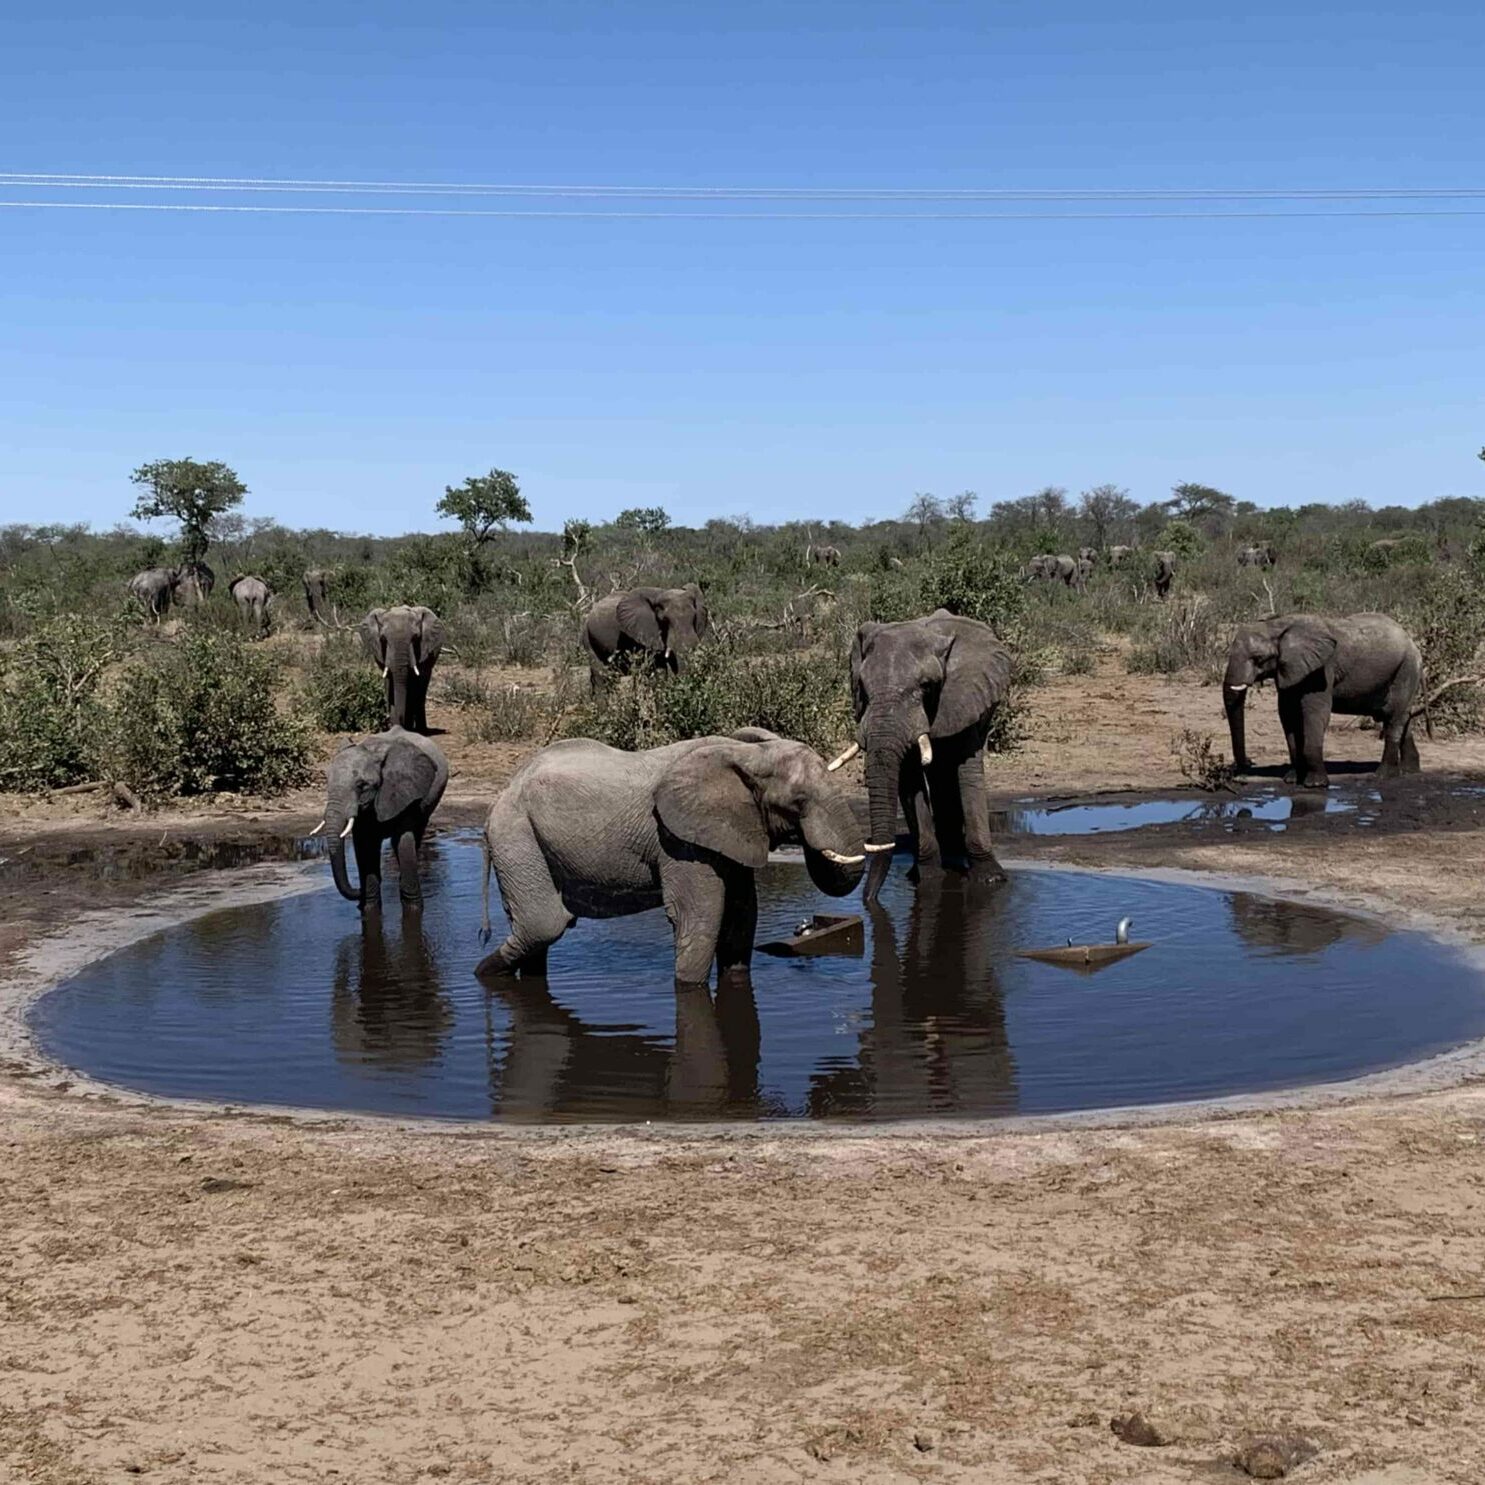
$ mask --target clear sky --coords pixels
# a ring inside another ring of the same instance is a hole
[[[246,513],[376,533],[432,527],[442,487],[496,464],[517,471],[541,527],[657,502],[688,524],[716,515],[861,519],[899,513],[915,491],[978,490],[987,500],[1114,480],[1145,501],[1189,478],[1265,504],[1354,498],[1407,504],[1485,487],[1485,197],[1432,205],[1483,214],[1366,220],[735,220],[654,220],[0,210],[0,520],[115,522],[131,505],[128,471],[153,457],[224,458],[251,487]],[[295,3],[81,6],[62,1],[10,9],[0,59],[0,167],[9,171],[419,181],[875,188],[1485,188],[1485,9],[1474,0],[1427,4],[1046,0],[1041,3],[638,3]],[[523,208],[533,202],[340,198],[343,204]],[[82,199],[10,184],[3,200]],[[118,192],[86,199],[181,200],[179,193]]]

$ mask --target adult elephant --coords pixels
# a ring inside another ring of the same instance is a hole
[[[700,587],[693,582],[680,588],[666,589],[644,587],[611,594],[596,603],[586,619],[583,636],[590,658],[590,678],[595,693],[616,666],[638,662],[679,673],[691,648],[705,635],[709,627],[709,616]]]
[[[1158,551],[1153,554],[1155,564],[1154,573],[1154,584],[1157,596],[1163,601],[1167,599],[1173,585],[1177,562],[1176,553],[1168,551]]]
[[[1095,562],[1092,556],[1080,554],[1077,560],[1075,585],[1080,589],[1086,586],[1087,581],[1092,577],[1095,569]]]
[[[144,607],[146,611],[157,623],[161,620],[175,598],[179,585],[179,568],[153,567],[138,572],[129,582],[129,591]]]
[[[417,852],[429,819],[443,795],[448,779],[448,762],[435,744],[413,732],[397,727],[346,745],[331,758],[327,771],[327,800],[324,818],[312,833],[325,832],[331,842],[331,866],[335,885],[343,897],[360,905],[363,911],[379,909],[381,886],[380,858],[382,842],[392,840],[399,867],[400,896],[405,903],[420,903],[422,895],[417,865]],[[345,856],[345,841],[352,837],[360,887],[351,887]]]
[[[1133,555],[1135,549],[1129,545],[1120,544],[1110,546],[1107,550],[1109,565],[1114,568],[1122,567]]]
[[[444,644],[444,626],[436,614],[428,607],[403,605],[371,610],[358,628],[369,654],[381,670],[386,688],[389,725],[419,732],[427,732],[426,698],[432,672]]]
[[[272,595],[265,581],[253,574],[236,577],[229,586],[229,593],[237,608],[240,617],[254,626],[260,634],[266,634],[269,626],[268,613]]]
[[[1243,547],[1238,554],[1238,565],[1263,568],[1275,566],[1277,562],[1277,552],[1272,544],[1254,545]]]
[[[199,606],[207,602],[215,586],[215,572],[202,560],[180,564],[177,570],[177,599],[190,606]]]
[[[1249,686],[1272,679],[1278,691],[1278,709],[1290,757],[1289,781],[1318,788],[1329,785],[1323,754],[1324,734],[1332,712],[1370,717],[1383,724],[1384,746],[1380,772],[1417,771],[1420,757],[1412,733],[1413,708],[1421,682],[1422,661],[1416,644],[1401,626],[1384,614],[1364,613],[1332,619],[1306,615],[1280,616],[1239,628],[1231,646],[1222,687],[1235,767],[1242,772],[1252,767],[1246,748],[1244,708]]]
[[[1081,568],[1079,562],[1066,553],[1044,558],[1043,567],[1043,578],[1060,581],[1068,588],[1081,587]]]
[[[311,569],[303,574],[302,581],[306,602],[312,621],[327,627],[338,620],[329,599],[330,573],[322,569]]]
[[[822,565],[830,567],[838,567],[841,556],[839,549],[832,545],[817,546],[810,543],[807,547],[807,561],[812,565]]]
[[[918,874],[941,866],[945,855],[966,867],[973,880],[998,881],[1005,876],[992,850],[982,753],[993,715],[1009,690],[1012,656],[987,624],[939,610],[926,618],[890,623],[867,622],[859,628],[850,656],[851,685],[859,739],[829,766],[837,768],[864,749],[870,810],[870,843],[864,848],[872,856],[864,899],[875,900],[888,869],[896,838],[897,804],[902,803]]]
[[[493,868],[510,925],[507,939],[476,968],[479,975],[545,974],[548,950],[578,918],[624,916],[663,906],[674,930],[676,981],[683,984],[706,984],[715,959],[720,974],[749,969],[757,917],[755,870],[766,862],[771,847],[801,843],[812,882],[829,896],[845,896],[860,882],[865,860],[860,825],[817,754],[805,745],[755,728],[734,734],[689,740],[642,752],[624,752],[589,739],[569,739],[545,747],[521,767],[490,811],[485,830],[488,867]],[[485,926],[488,934],[488,869]]]

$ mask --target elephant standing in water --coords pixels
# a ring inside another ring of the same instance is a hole
[[[1384,614],[1366,613],[1331,619],[1305,615],[1280,616],[1239,628],[1230,649],[1222,688],[1235,768],[1242,772],[1252,767],[1246,748],[1244,707],[1249,686],[1272,679],[1278,691],[1278,709],[1290,757],[1289,781],[1318,788],[1328,787],[1323,750],[1324,734],[1332,713],[1370,717],[1381,723],[1385,744],[1379,772],[1417,771],[1420,757],[1412,733],[1414,706],[1421,682],[1422,664],[1417,646],[1403,628]]]
[[[179,568],[153,567],[137,573],[129,582],[129,591],[144,607],[157,623],[162,619],[174,600],[180,583]]]
[[[493,867],[510,926],[508,937],[475,970],[479,975],[545,974],[548,950],[578,918],[625,916],[663,906],[674,930],[676,981],[705,985],[715,959],[720,974],[749,969],[757,917],[755,872],[775,846],[799,842],[815,887],[832,896],[844,896],[860,882],[865,860],[860,828],[848,803],[812,748],[755,728],[729,736],[703,737],[641,752],[624,752],[589,739],[570,739],[547,746],[522,766],[491,809],[486,825],[486,930],[488,934],[488,869]]]
[[[595,694],[616,666],[638,662],[679,673],[691,648],[707,633],[710,619],[700,588],[693,583],[677,589],[640,588],[608,595],[591,609],[584,626],[583,638],[590,657],[590,679]]]
[[[237,607],[240,617],[252,624],[259,634],[266,634],[269,626],[268,612],[273,596],[265,582],[255,575],[244,575],[233,580],[229,587],[229,593]]]
[[[448,779],[448,764],[441,751],[429,740],[399,727],[346,745],[331,758],[327,771],[327,801],[325,817],[314,833],[324,830],[331,843],[331,865],[335,884],[342,896],[359,904],[363,911],[380,908],[381,843],[391,839],[398,860],[400,896],[405,903],[419,903],[422,897],[416,857],[429,819],[443,795]],[[351,886],[345,860],[345,839],[352,836],[359,876],[359,891]]]
[[[436,614],[426,607],[401,605],[388,609],[373,609],[358,627],[369,654],[380,668],[385,682],[390,726],[427,733],[426,699],[431,675],[444,643],[444,626]]]
[[[927,618],[891,623],[866,622],[858,631],[849,660],[859,739],[829,766],[834,770],[864,749],[870,809],[870,842],[864,849],[875,856],[867,876],[866,901],[875,900],[887,872],[895,844],[898,801],[906,818],[918,873],[941,866],[944,855],[965,866],[974,880],[999,881],[1005,876],[992,850],[982,752],[993,714],[1010,689],[1011,655],[987,624],[939,610]]]

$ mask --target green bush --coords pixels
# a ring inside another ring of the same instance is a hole
[[[1208,675],[1220,673],[1230,638],[1211,604],[1197,597],[1186,601],[1174,602],[1154,611],[1153,631],[1133,646],[1127,658],[1127,669],[1133,673],[1172,673],[1188,669],[1196,669]]]
[[[273,701],[274,662],[236,636],[205,629],[189,629],[175,646],[155,652],[128,672],[120,685],[113,717],[111,747],[113,775],[144,796],[153,798],[220,791],[272,795],[308,781],[310,774],[310,737],[303,723],[277,714]]]
[[[309,666],[304,683],[304,701],[314,722],[322,731],[355,734],[381,731],[386,725],[388,714],[384,681],[357,644],[344,636],[327,636],[326,643]]]
[[[550,708],[545,698],[538,693],[513,685],[497,687],[486,695],[471,730],[472,737],[479,742],[502,742],[526,740],[541,735],[550,723]]]

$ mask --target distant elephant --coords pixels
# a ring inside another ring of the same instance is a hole
[[[1169,551],[1158,551],[1153,554],[1155,564],[1154,577],[1154,584],[1158,599],[1167,600],[1173,584],[1177,560],[1176,554]]]
[[[1046,565],[1049,560],[1046,554],[1037,554],[1030,558],[1021,570],[1023,577],[1030,581],[1040,580],[1047,576]]]
[[[1079,563],[1071,555],[1062,554],[1043,558],[1043,576],[1048,579],[1061,581],[1065,586],[1072,588],[1081,586]]]
[[[324,818],[313,834],[323,830],[330,841],[332,875],[341,896],[359,903],[363,911],[379,909],[381,888],[380,853],[382,843],[391,839],[399,865],[401,898],[409,904],[422,901],[416,856],[428,821],[442,797],[448,778],[448,762],[435,744],[413,732],[395,726],[389,730],[345,745],[331,758],[327,770],[327,804]],[[345,856],[345,837],[352,836],[360,882],[358,891],[350,885]]]
[[[1277,565],[1277,553],[1274,545],[1270,544],[1250,545],[1240,549],[1237,560],[1240,566],[1271,567]]]
[[[1288,745],[1293,783],[1323,788],[1329,784],[1323,756],[1324,735],[1331,713],[1372,717],[1383,725],[1384,743],[1380,772],[1417,771],[1420,757],[1412,733],[1413,707],[1421,683],[1422,663],[1417,646],[1403,628],[1386,615],[1366,613],[1331,619],[1305,615],[1280,616],[1239,628],[1231,646],[1223,683],[1223,698],[1231,736],[1234,765],[1240,772],[1252,767],[1246,752],[1244,706],[1249,686],[1271,678],[1276,683],[1280,719]]]
[[[311,617],[314,622],[327,627],[339,621],[329,600],[331,573],[322,569],[312,569],[303,574],[302,582],[307,605]]]
[[[229,587],[229,593],[236,605],[241,618],[250,621],[260,634],[266,634],[269,626],[268,613],[272,595],[267,585],[260,577],[245,574],[233,580]]]
[[[675,589],[641,588],[610,594],[594,605],[585,622],[583,638],[590,657],[590,678],[595,693],[610,676],[614,667],[639,662],[679,673],[691,648],[708,632],[709,616],[700,588],[693,583]]]
[[[432,672],[444,644],[444,626],[436,614],[426,607],[401,605],[387,609],[377,608],[369,612],[358,628],[369,655],[381,669],[386,687],[389,725],[423,733],[427,732],[426,699]]]
[[[1088,580],[1092,577],[1095,565],[1092,557],[1080,555],[1077,560],[1076,568],[1075,585],[1080,589],[1086,586]]]
[[[146,610],[157,622],[161,620],[175,598],[180,582],[179,569],[168,567],[153,567],[137,573],[130,581],[128,586],[131,594],[142,603]]]
[[[178,569],[177,600],[191,606],[198,606],[207,602],[215,585],[215,573],[204,561],[181,563]]]
[[[1079,548],[1078,555],[1079,562],[1086,560],[1091,563],[1096,563],[1098,552],[1096,548],[1089,546],[1084,546]]]
[[[1112,545],[1107,550],[1109,565],[1113,568],[1119,568],[1133,556],[1135,549],[1129,545]]]
[[[807,546],[807,560],[812,565],[839,566],[841,555],[839,549],[832,545],[816,546],[811,544]]]
[[[641,752],[624,752],[589,739],[566,739],[543,748],[517,771],[487,818],[486,930],[488,934],[488,867],[495,873],[510,925],[508,937],[475,970],[479,975],[545,974],[548,950],[578,918],[624,916],[663,906],[674,930],[676,981],[706,984],[715,959],[720,974],[749,969],[757,916],[755,869],[765,864],[771,847],[800,842],[813,884],[832,897],[846,895],[860,882],[865,860],[860,825],[817,754],[807,746],[754,728],[729,737],[703,737]]]
[[[869,869],[865,898],[874,901],[888,870],[896,838],[897,803],[902,802],[918,873],[941,865],[941,852],[964,863],[975,881],[998,881],[1004,875],[992,849],[982,754],[992,716],[1010,689],[1011,655],[988,625],[940,609],[926,618],[890,623],[869,622],[860,626],[850,656],[851,685],[859,739],[829,766],[838,768],[858,751],[865,751],[870,812]]]

